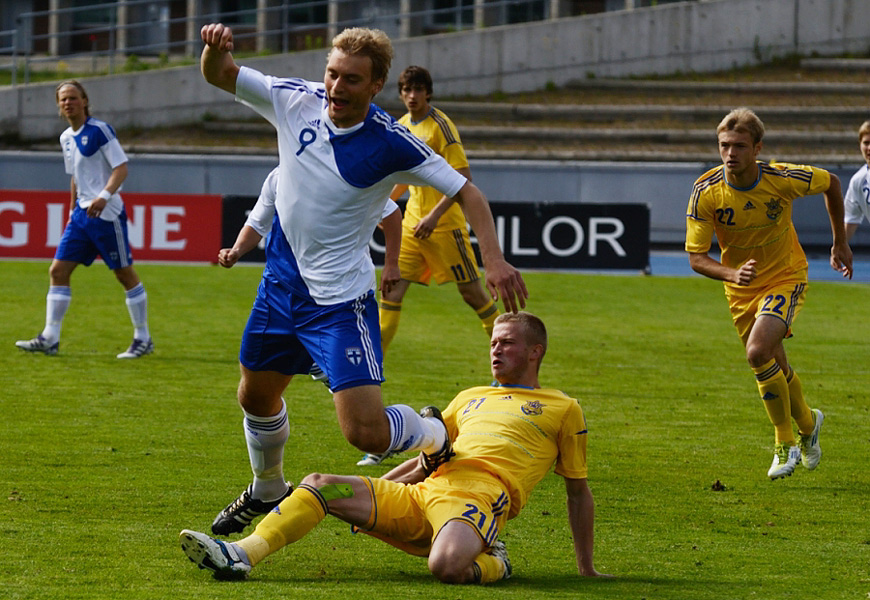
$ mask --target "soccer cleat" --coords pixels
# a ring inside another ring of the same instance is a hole
[[[791,476],[801,458],[801,453],[800,448],[796,445],[790,446],[785,443],[778,443],[775,447],[775,452],[772,464],[768,472],[769,479],[774,480],[788,476]]]
[[[512,566],[508,556],[505,544],[500,540],[496,540],[486,552],[494,557],[503,561],[505,567],[505,571],[502,577],[504,579],[509,579],[512,574]]]
[[[431,454],[422,453],[422,461],[425,472],[428,475],[435,471],[438,467],[447,462],[455,454],[452,450],[451,441],[442,417],[440,410],[434,406],[427,406],[420,410],[420,416],[424,418],[433,418],[439,421],[445,429],[445,438],[442,447],[437,451]]]
[[[51,344],[40,334],[30,340],[22,340],[16,341],[15,345],[22,350],[29,352],[41,352],[47,355],[54,355],[58,354],[59,342]]]
[[[273,501],[264,501],[252,498],[252,485],[249,485],[243,493],[217,515],[212,524],[211,529],[213,534],[225,536],[234,533],[240,533],[257,517],[265,514],[271,511],[293,492],[293,485],[287,481],[288,488],[287,492],[279,498]]]
[[[252,568],[245,553],[233,543],[227,543],[212,538],[205,534],[185,529],[180,532],[180,543],[182,549],[191,561],[197,564],[199,568],[211,570],[215,579],[226,580],[236,580],[245,578]]]
[[[134,339],[129,348],[124,352],[117,355],[117,358],[122,359],[128,359],[137,358],[152,353],[154,349],[154,345],[152,339],[149,338],[147,341],[136,339]]]
[[[814,427],[812,432],[808,435],[800,434],[799,445],[801,453],[801,462],[806,469],[811,470],[816,468],[821,458],[822,454],[819,442],[819,435],[824,419],[823,413],[818,409],[811,409],[814,416]]]
[[[368,453],[363,456],[364,457],[355,464],[358,466],[372,466],[380,464],[388,458],[399,453],[391,450],[382,454]]]

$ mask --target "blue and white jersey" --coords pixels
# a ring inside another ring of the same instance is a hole
[[[865,217],[870,221],[870,169],[865,163],[852,177],[846,192],[844,201],[845,205],[845,223],[850,224],[860,224]]]
[[[275,201],[277,193],[278,166],[267,175],[257,201],[247,217],[245,224],[253,229],[262,237],[266,237],[271,231],[275,214]],[[381,220],[387,217],[399,209],[399,205],[388,197],[382,213]]]
[[[60,134],[60,142],[64,158],[65,172],[74,178],[77,192],[77,205],[85,210],[104,188],[114,168],[128,161],[112,127],[108,124],[92,117],[88,117],[83,125],[75,132],[70,126]],[[123,210],[123,203],[120,194],[116,192],[108,201],[100,216],[104,220],[110,221],[116,219]]]
[[[375,287],[375,271],[368,249],[368,242],[381,216],[393,184],[429,185],[452,198],[467,181],[445,161],[378,107],[372,105],[364,121],[352,128],[340,129],[328,117],[325,85],[300,79],[272,77],[242,66],[236,82],[236,99],[250,106],[275,126],[278,134],[279,156],[275,218],[284,236],[271,235],[267,248],[267,266],[263,277],[272,277],[295,292],[310,296],[317,304],[324,305],[350,301],[366,293]]]

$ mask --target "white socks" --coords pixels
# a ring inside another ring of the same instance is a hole
[[[390,424],[391,440],[391,450],[403,451],[421,451],[425,453],[432,453],[438,451],[443,446],[446,432],[442,424],[435,419],[424,419],[408,405],[392,405],[384,408]]]
[[[45,327],[41,334],[49,344],[53,344],[59,341],[63,319],[71,301],[71,290],[69,286],[50,286],[46,299],[46,318]]]
[[[285,405],[282,399],[282,408],[278,414],[270,417],[258,417],[245,412],[244,427],[245,435],[252,471],[254,475],[252,497],[261,500],[268,501],[276,499],[286,493],[287,487],[283,473],[283,460],[284,446],[289,436],[289,427]]]
[[[142,283],[140,283],[126,292],[126,303],[130,317],[134,327],[134,339],[138,339],[143,341],[147,341],[151,338],[148,326],[147,315],[147,294]]]

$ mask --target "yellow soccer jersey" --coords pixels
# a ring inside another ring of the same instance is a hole
[[[531,492],[555,463],[555,472],[563,477],[580,479],[587,477],[586,453],[587,433],[585,418],[578,401],[555,389],[535,389],[513,386],[483,386],[466,390],[457,395],[442,414],[453,444],[455,457],[440,468],[447,472],[460,471],[464,476],[471,472],[487,472],[501,481],[510,497],[509,519],[515,517],[526,503]]]
[[[441,156],[455,169],[467,168],[469,164],[456,127],[446,115],[435,107],[431,107],[430,111],[424,119],[416,123],[411,121],[410,112],[399,118],[399,123],[407,127],[413,135],[420,139]],[[410,195],[404,214],[404,226],[413,228],[443,197],[442,193],[431,187],[410,186]],[[441,218],[434,232],[441,232],[466,227],[466,219],[459,205],[454,203]]]
[[[759,161],[759,179],[752,187],[743,189],[731,186],[725,179],[724,166],[719,166],[707,172],[695,182],[687,209],[687,231],[685,248],[687,252],[704,253],[709,252],[714,232],[722,252],[721,263],[735,269],[750,259],[756,259],[757,277],[749,286],[742,287],[726,282],[726,287],[746,291],[767,286],[771,282],[795,277],[804,278],[808,265],[792,222],[792,201],[797,198],[820,193],[828,189],[831,175],[826,171],[815,167],[782,163],[767,163]]]

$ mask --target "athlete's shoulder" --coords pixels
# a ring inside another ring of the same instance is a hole
[[[696,191],[701,191],[724,181],[724,165],[719,165],[706,172],[695,181],[693,188]]]
[[[388,146],[395,152],[406,152],[410,151],[425,158],[432,153],[431,149],[421,140],[415,136],[404,126],[378,106],[373,103],[366,117],[364,126],[362,130],[379,139],[381,143]]]
[[[89,115],[79,135],[81,136],[86,135],[92,136],[96,135],[103,141],[108,141],[117,138],[115,131],[108,123]]]

